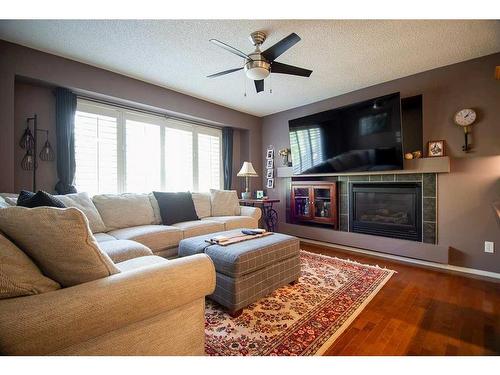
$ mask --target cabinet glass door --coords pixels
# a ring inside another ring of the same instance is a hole
[[[333,216],[332,207],[332,201],[331,192],[330,188],[314,188],[314,214],[313,212],[315,218],[322,218],[329,219]]]
[[[309,188],[294,187],[294,200],[295,214],[296,216],[309,217],[310,215],[310,207]]]

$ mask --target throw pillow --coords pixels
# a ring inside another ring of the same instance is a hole
[[[0,299],[10,298],[37,294],[60,289],[60,285],[54,281],[44,276],[38,268],[25,253],[9,240],[0,233]]]
[[[40,190],[36,193],[22,190],[20,193],[17,200],[17,206],[20,206],[29,208],[42,207],[42,206],[51,207],[65,208],[67,206],[57,198],[46,192]]]
[[[240,209],[238,197],[236,190],[222,190],[210,189],[211,199],[211,206],[212,212],[211,216],[240,216]]]
[[[55,196],[67,207],[73,207],[77,208],[83,212],[87,218],[89,222],[90,228],[93,233],[98,233],[106,231],[106,227],[97,209],[92,201],[86,192],[80,192],[82,193],[77,193]]]
[[[124,193],[122,194],[105,194],[95,195],[92,199],[108,231],[136,226],[155,224],[155,217],[153,208],[148,194],[130,193]]]
[[[62,287],[67,287],[106,277],[119,272],[107,254],[101,251],[89,228],[88,220],[82,212],[76,208],[65,208],[39,207],[31,209],[22,207],[11,207],[0,210],[0,230],[6,235],[34,261],[45,275],[58,282]]]
[[[5,208],[10,207],[10,204],[5,201],[3,197],[0,197],[0,208]]]
[[[171,192],[153,192],[154,195],[158,203],[163,225],[169,225],[188,221],[199,220],[195,208],[192,197],[190,192],[179,192],[175,193]]]
[[[192,193],[192,197],[195,207],[196,212],[198,217],[201,219],[211,216],[211,209],[210,194],[206,193]]]

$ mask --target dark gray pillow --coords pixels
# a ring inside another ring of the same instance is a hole
[[[49,207],[66,208],[66,207],[62,201],[50,194],[40,190],[36,193],[22,190],[20,193],[17,200],[17,206],[20,206],[30,208],[45,206]]]
[[[153,192],[158,204],[163,225],[169,225],[187,221],[200,220],[197,215],[191,193],[189,192]]]

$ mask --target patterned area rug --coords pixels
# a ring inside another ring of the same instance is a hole
[[[272,355],[320,355],[326,351],[391,277],[394,271],[322,255],[301,251],[301,276],[297,284],[285,286],[244,309],[242,315],[233,319],[217,303],[207,300],[206,313],[206,354],[214,356],[249,355],[267,356]]]

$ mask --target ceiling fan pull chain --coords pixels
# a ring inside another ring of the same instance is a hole
[[[246,84],[247,83],[246,76],[243,76],[244,82],[244,96],[246,99],[247,95]]]
[[[269,92],[271,95],[273,91],[272,90],[272,82],[271,75],[269,75],[269,84],[270,88]]]

